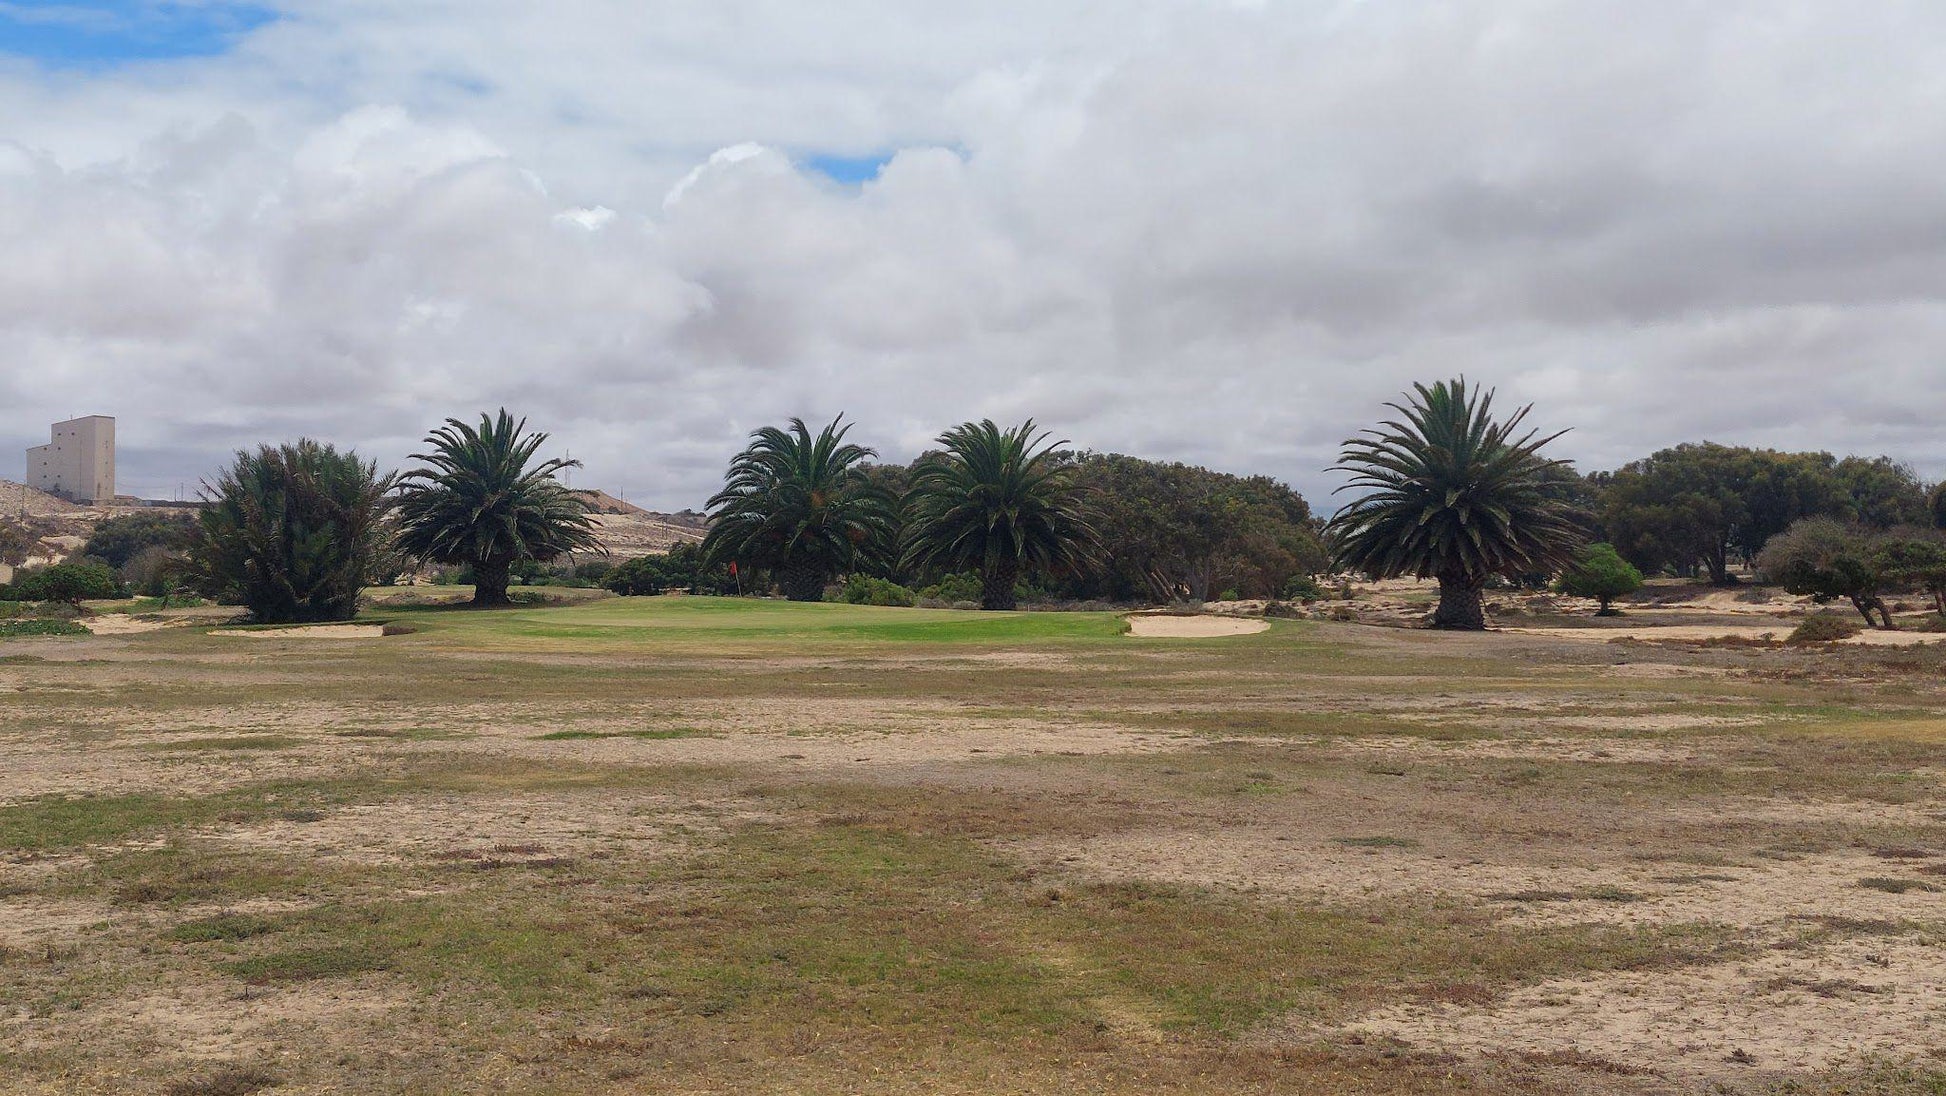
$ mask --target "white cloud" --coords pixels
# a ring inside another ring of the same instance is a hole
[[[0,64],[0,445],[24,448],[50,419],[92,410],[121,416],[127,486],[151,493],[207,473],[234,446],[311,432],[396,461],[441,417],[509,404],[590,464],[584,478],[670,507],[699,503],[748,429],[787,416],[853,415],[860,436],[903,458],[959,418],[1035,416],[1077,443],[1285,476],[1322,502],[1335,445],[1409,382],[1463,371],[1537,407],[1539,423],[1575,426],[1562,450],[1603,467],[1685,438],[1894,454],[1946,476],[1936,409],[1946,405],[1946,202],[1933,185],[1946,161],[1946,93],[1926,44],[1946,32],[1946,12],[1910,1],[1863,10],[1831,3],[1091,3],[954,6],[729,2],[658,4],[336,0],[299,4],[228,56],[76,74]],[[811,154],[864,155],[898,151],[863,187],[841,188],[795,164]]]

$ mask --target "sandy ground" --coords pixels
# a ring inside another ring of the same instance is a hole
[[[1789,636],[1789,627],[1735,624],[1717,625],[1648,625],[1640,627],[1504,627],[1499,630],[1509,633],[1602,642],[1620,639],[1656,640],[1705,640],[1723,638],[1763,640],[1781,640]],[[1874,629],[1865,631],[1837,643],[1882,646],[1910,646],[1937,642],[1946,643],[1946,634],[1911,631],[1887,631]]]
[[[1187,616],[1152,614],[1135,614],[1128,617],[1130,635],[1147,638],[1209,638],[1249,634],[1266,630],[1269,626],[1268,621],[1215,616]]]
[[[1352,1032],[1469,1051],[1592,1052],[1612,1061],[1649,1064],[1659,1073],[1710,1077],[1746,1073],[1754,1069],[1812,1070],[1839,1066],[1872,1054],[1897,1062],[1936,1047],[1946,1008],[1946,950],[1936,940],[1867,938],[1843,940],[1804,948],[1773,948],[1743,960],[1669,972],[1622,972],[1573,981],[1549,982],[1517,991],[1486,1008],[1436,1004],[1398,1006],[1375,1012],[1351,1027]]]
[[[145,633],[171,626],[170,622],[151,618],[142,618],[127,614],[108,614],[81,619],[79,623],[96,635],[128,635]]]
[[[354,639],[367,639],[382,638],[385,632],[382,625],[331,624],[289,627],[269,629],[232,629],[214,630],[208,633],[213,636],[255,638]]]

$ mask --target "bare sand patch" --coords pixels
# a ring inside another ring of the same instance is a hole
[[[81,619],[79,623],[95,635],[123,635],[138,634],[155,631],[171,626],[171,622],[157,619],[141,618],[125,614],[109,614]]]
[[[1582,847],[1553,852],[1522,849],[1491,850],[1449,842],[1425,847],[1361,848],[1271,827],[1238,827],[1221,831],[1137,829],[1085,840],[1012,842],[1009,847],[1032,859],[1057,861],[1066,869],[1116,881],[1155,881],[1346,902],[1423,898],[1430,894],[1466,900],[1522,924],[1652,925],[1707,922],[1751,930],[1810,917],[1898,922],[1939,918],[1941,894],[1917,889],[1896,893],[1860,886],[1862,878],[1911,876],[1910,869],[1856,850],[1778,860],[1760,858],[1716,869],[1663,861],[1628,860]],[[1374,832],[1350,823],[1344,833]]]
[[[1601,672],[1606,676],[1641,679],[1681,679],[1697,677],[1726,677],[1738,672],[1729,668],[1705,666],[1690,666],[1668,663],[1639,663],[1621,663],[1603,668]]]
[[[691,802],[668,796],[607,791],[601,794],[508,796],[484,803],[477,795],[418,798],[340,808],[308,823],[284,820],[205,831],[201,836],[217,844],[251,850],[370,865],[466,856],[507,864],[622,851],[633,857],[671,854],[695,836],[721,833],[733,825],[768,817],[738,804]]]
[[[1156,614],[1135,614],[1127,617],[1130,635],[1145,638],[1209,638],[1251,634],[1267,630],[1270,624],[1265,620],[1215,616],[1187,616]]]
[[[1602,642],[1624,639],[1649,640],[1703,640],[1727,638],[1750,639],[1782,639],[1789,634],[1790,627],[1781,625],[1713,624],[1709,625],[1648,625],[1637,627],[1504,627],[1499,630],[1505,633]]]
[[[262,629],[218,629],[206,633],[212,636],[258,638],[352,639],[370,639],[381,638],[385,635],[383,625],[329,624]]]
[[[45,942],[67,944],[83,929],[108,921],[115,914],[105,902],[18,897],[0,899],[0,947],[24,947]]]
[[[81,1025],[95,1024],[114,1032],[109,1038],[122,1045],[131,1044],[190,1059],[229,1059],[248,1052],[288,1045],[299,1032],[337,1044],[352,1033],[343,1029],[361,1027],[404,1002],[371,984],[334,981],[313,982],[289,989],[254,989],[245,995],[214,984],[186,985],[130,999],[106,1002],[78,1018]],[[48,1019],[21,1025],[30,1029],[23,1042],[33,1043],[34,1030],[70,1025],[77,1021]]]
[[[1791,633],[1791,625],[1712,624],[1708,625],[1649,625],[1638,627],[1508,627],[1499,629],[1504,633],[1603,642],[1623,639],[1638,640],[1672,640],[1689,641],[1723,639],[1783,640]],[[1911,646],[1937,642],[1946,643],[1946,636],[1936,633],[1869,629],[1847,639],[1834,641],[1839,644],[1882,646]]]
[[[1576,1051],[1668,1074],[1708,1077],[1760,1070],[1817,1070],[1840,1066],[1871,1056],[1901,1060],[1946,1045],[1946,948],[1929,939],[1869,937],[1839,940],[1807,949],[1770,949],[1744,960],[1672,971],[1628,972],[1549,982],[1515,991],[1503,1001],[1487,1007],[1416,1003],[1377,1010],[1345,1030],[1475,1053],[1516,1050],[1542,1053]]]

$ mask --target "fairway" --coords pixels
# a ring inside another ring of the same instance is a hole
[[[1946,1087],[1946,648],[1805,650],[1488,633],[1468,636],[1284,619],[1255,634],[1136,637],[1117,613],[991,613],[659,596],[489,611],[379,603],[363,638],[208,634],[209,628],[0,639],[0,1088],[7,1093],[1124,1093],[1938,1093]]]

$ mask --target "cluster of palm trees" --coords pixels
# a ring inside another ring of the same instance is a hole
[[[576,461],[535,458],[548,438],[502,410],[472,425],[453,418],[429,434],[419,469],[380,477],[373,465],[314,440],[242,454],[215,483],[190,555],[191,569],[207,592],[234,595],[265,620],[346,619],[355,609],[358,589],[383,551],[473,570],[476,606],[506,605],[511,567],[599,548],[587,505],[556,478]],[[866,563],[894,561],[909,570],[978,572],[985,609],[1012,609],[1019,579],[1089,567],[1099,542],[1074,483],[1071,456],[1031,419],[1009,429],[986,420],[953,426],[913,468],[908,491],[898,498],[867,473],[876,451],[845,440],[851,426],[840,416],[815,434],[801,419],[758,430],[729,466],[724,488],[710,499],[711,525],[702,547],[706,561],[773,576],[789,599],[817,600],[830,582]],[[1364,491],[1324,526],[1336,567],[1375,577],[1437,577],[1441,592],[1434,627],[1484,628],[1480,594],[1490,577],[1554,572],[1572,564],[1586,537],[1581,517],[1557,491],[1565,463],[1539,453],[1556,436],[1520,431],[1529,407],[1497,421],[1492,397],[1456,380],[1416,386],[1408,402],[1389,404],[1399,415],[1347,443],[1338,468],[1353,475],[1344,489]]]
[[[255,619],[269,623],[349,620],[356,612],[359,593],[385,552],[400,552],[426,561],[472,568],[477,606],[507,605],[510,567],[519,560],[549,561],[570,552],[599,547],[586,505],[554,477],[575,463],[564,460],[532,461],[548,434],[528,431],[504,410],[473,425],[452,418],[426,438],[430,451],[413,456],[427,466],[399,475],[379,475],[375,465],[313,439],[236,454],[233,464],[206,488],[210,503],[202,512],[184,564],[185,577],[205,594],[247,606]]]
[[[894,499],[862,471],[875,451],[844,441],[849,428],[840,416],[816,435],[798,418],[786,429],[763,427],[731,464],[724,489],[711,499],[712,525],[704,549],[711,559],[771,570],[792,600],[816,600],[828,583],[874,554],[895,553],[904,567],[979,572],[983,609],[1013,608],[1015,582],[1024,574],[1087,566],[1097,546],[1083,503],[1073,492],[1070,464],[1031,420],[1005,431],[990,420],[965,423],[938,435],[940,449],[915,464],[910,492]],[[1483,629],[1482,593],[1490,578],[1554,573],[1574,564],[1586,540],[1585,518],[1557,490],[1567,462],[1543,457],[1540,450],[1557,436],[1522,430],[1529,406],[1496,421],[1491,391],[1481,392],[1460,379],[1416,386],[1408,402],[1387,404],[1399,415],[1347,442],[1338,469],[1352,474],[1344,489],[1364,491],[1325,526],[1336,568],[1375,577],[1437,577],[1441,590],[1434,628]]]
[[[876,451],[844,440],[851,427],[840,416],[814,435],[802,419],[792,418],[788,428],[767,427],[754,431],[750,445],[731,462],[724,488],[708,501],[713,520],[703,546],[707,560],[773,572],[788,599],[818,601],[829,582],[871,558],[896,556],[904,566],[943,571],[972,570],[981,575],[983,609],[1013,609],[1017,582],[1025,573],[1055,573],[1089,564],[1097,541],[1072,484],[1072,465],[1031,419],[1008,430],[989,420],[959,425],[938,435],[939,450],[918,461],[906,496],[896,498],[865,473]]]

